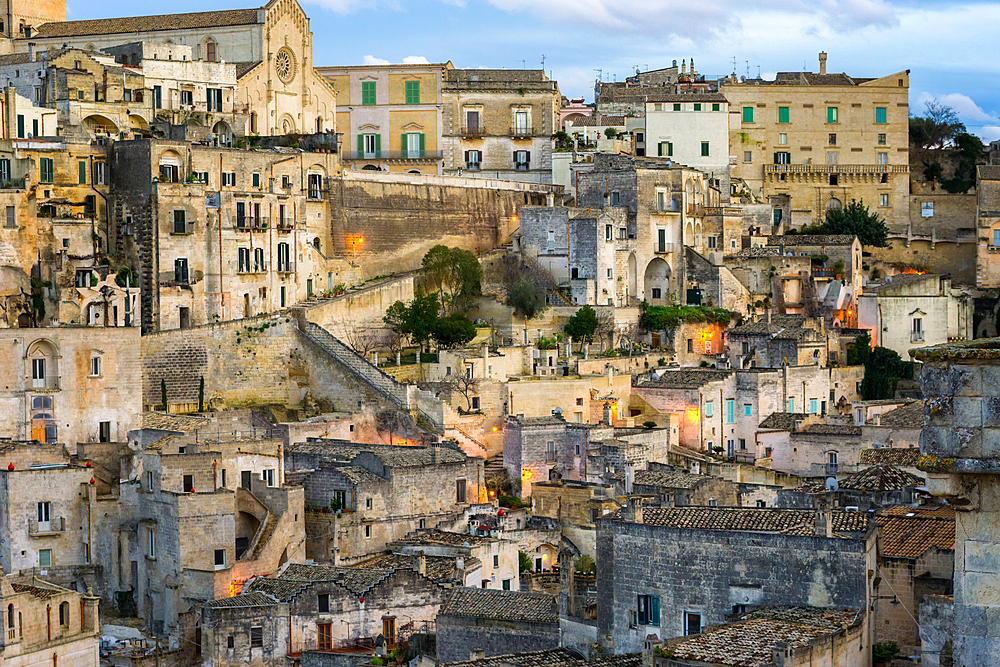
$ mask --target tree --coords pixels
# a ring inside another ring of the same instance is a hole
[[[546,307],[542,291],[530,279],[522,278],[508,292],[506,304],[514,309],[515,314],[527,320],[535,317],[543,312]]]
[[[583,554],[575,560],[574,567],[577,572],[584,574],[596,574],[596,564],[593,558],[587,554]]]
[[[435,325],[433,337],[439,347],[446,348],[464,345],[473,339],[476,335],[476,327],[466,315],[459,313],[455,313],[446,317],[438,319]]]
[[[856,235],[863,246],[886,247],[888,243],[888,237],[889,231],[883,218],[876,213],[870,212],[867,206],[853,199],[848,205],[841,209],[832,210],[823,225],[824,233],[829,234]]]
[[[584,305],[573,315],[569,319],[564,327],[564,332],[574,340],[589,343],[593,341],[593,338],[598,326],[598,318],[595,309],[589,305]]]
[[[957,194],[965,193],[974,186],[977,177],[976,170],[983,153],[983,142],[977,137],[967,133],[960,133],[953,138],[953,144],[956,150],[954,176],[950,179],[944,179],[940,181],[943,188],[950,193]]]
[[[388,338],[386,329],[370,321],[365,322],[349,321],[343,318],[338,327],[337,336],[346,344],[358,354],[365,357],[372,351],[385,347]]]
[[[612,139],[617,137],[619,133],[614,127],[609,127],[605,129],[604,133],[607,138]]]
[[[904,376],[905,372],[904,363],[897,352],[888,348],[875,346],[864,361],[865,373],[859,388],[863,400],[878,400],[894,398],[898,380]]]
[[[439,317],[440,305],[436,294],[427,293],[418,288],[415,293],[414,299],[408,306],[399,300],[389,307],[383,320],[388,326],[403,336],[408,336],[414,343],[423,346],[432,338]]]
[[[847,365],[861,365],[865,363],[871,350],[871,339],[870,334],[866,333],[856,336],[853,345],[847,348]]]
[[[474,376],[470,373],[457,373],[447,377],[445,381],[453,391],[457,392],[465,398],[467,403],[467,410],[472,411],[471,400],[473,394],[476,394],[480,384],[480,378]]]
[[[378,412],[375,416],[375,428],[378,433],[389,433],[389,444],[393,444],[393,435],[399,435],[403,437],[409,437],[416,429],[416,423],[413,417],[406,411],[395,409],[389,409]]]
[[[956,135],[966,132],[966,127],[960,120],[957,113],[951,107],[941,104],[936,99],[925,102],[925,115],[918,117],[911,117],[909,123],[909,131],[910,147],[923,157],[932,151],[938,151],[949,146]]]
[[[531,559],[525,552],[518,550],[519,566],[519,573],[526,573],[531,574],[533,567]]]
[[[613,309],[604,309],[598,312],[598,324],[595,332],[599,341],[603,342],[606,337],[608,341],[608,347],[614,346],[614,335],[617,329]]]
[[[425,275],[440,291],[442,307],[446,309],[450,308],[463,313],[471,307],[476,297],[481,296],[482,268],[477,257],[472,252],[459,248],[452,248],[442,245],[437,245],[429,250],[424,257],[422,262]]]

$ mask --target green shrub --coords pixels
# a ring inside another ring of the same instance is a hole
[[[887,663],[894,659],[899,652],[897,642],[891,641],[889,642],[882,642],[874,644],[872,649],[873,657],[873,661],[877,663]]]
[[[690,322],[694,323],[705,322],[728,326],[735,314],[724,308],[711,308],[703,306],[654,306],[645,301],[640,305],[639,326],[647,331],[672,330],[681,322]]]
[[[656,422],[652,421],[645,421],[642,423],[642,427],[646,429],[652,429],[657,427]]]
[[[596,564],[593,558],[587,554],[583,554],[574,561],[574,567],[577,572],[588,574],[596,574]]]
[[[375,656],[373,658],[372,656],[371,664],[377,667],[380,667],[385,664],[383,659],[381,657]]]

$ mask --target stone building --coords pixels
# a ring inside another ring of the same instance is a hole
[[[771,469],[801,477],[818,478],[836,477],[858,472],[858,463],[863,443],[861,426],[846,424],[839,419],[810,413],[803,419],[795,419],[779,427],[773,422],[764,421],[761,425],[763,429],[765,424],[773,428],[757,435],[758,451],[763,450],[764,458],[769,458]]]
[[[867,667],[870,663],[870,642],[866,626],[865,609],[832,609],[808,606],[790,607],[773,606],[736,616],[731,622],[702,628],[701,634],[669,640],[663,647],[671,653],[670,659],[651,655],[648,662],[655,667],[681,667],[689,665],[700,667],[760,664],[779,664],[783,667],[811,667],[818,664],[842,667]],[[643,650],[644,658],[660,646],[660,641],[651,641]]]
[[[580,659],[581,652],[563,647],[543,650],[486,657],[484,651],[475,650],[463,661],[447,663],[450,667],[502,667],[506,666],[517,667],[641,667],[641,655],[637,653],[613,656],[603,656],[592,659]]]
[[[559,613],[556,597],[547,594],[516,591],[483,590],[456,588],[442,605],[437,617],[437,660],[442,663],[456,662],[466,659],[476,650],[486,657],[554,648],[560,645]]]
[[[444,106],[442,88],[447,71],[453,67],[450,62],[442,64],[415,64],[367,65],[317,68],[317,72],[326,78],[337,92],[337,127],[344,137],[345,151],[340,154],[346,167],[357,170],[374,170],[442,175],[443,163],[442,115]]]
[[[977,166],[977,197],[976,214],[977,222],[976,287],[983,288],[1000,287],[1000,164]]]
[[[645,142],[648,155],[671,158],[684,165],[705,172],[722,194],[722,202],[729,202],[730,186],[729,182],[730,160],[729,140],[730,111],[727,99],[719,93],[682,93],[662,95],[653,94],[647,96],[644,106],[645,122]]]
[[[862,609],[863,638],[859,648],[870,651],[873,629],[869,611],[871,578],[875,575],[876,531],[863,513],[762,509],[686,508],[662,509],[644,508],[633,498],[627,508],[598,522],[598,632],[605,650],[621,653],[639,649],[650,634],[662,638],[701,634],[703,628],[725,622],[728,615],[771,605]]]
[[[604,516],[616,510],[620,507],[615,497],[615,488],[610,484],[604,483],[564,480],[536,481],[531,485],[531,499],[534,517],[544,517],[558,521],[560,525],[564,544],[569,543],[579,552],[594,557],[596,553],[596,523]],[[544,569],[546,560],[543,555],[542,564]],[[549,558],[549,565],[553,564]]]
[[[718,251],[720,264],[723,233],[721,221],[721,194],[717,185],[703,172],[677,164],[665,158],[633,158],[628,156],[596,154],[593,171],[577,175],[577,205],[586,209],[621,207],[626,211],[624,224],[608,224],[582,240],[569,268],[573,292],[594,293],[597,303],[611,303],[618,306],[636,305],[644,300],[654,305],[665,305],[673,300],[687,304],[689,283],[685,271],[685,248],[689,248],[712,261]],[[583,282],[577,286],[572,277],[575,268],[579,281],[592,281],[593,285]],[[613,254],[602,253],[602,248],[613,249]]]
[[[256,135],[303,134],[335,131],[336,92],[312,67],[312,36],[308,18],[295,0],[272,0],[263,7],[243,9],[77,21],[50,21],[16,42],[15,51],[26,51],[35,48],[43,50],[65,46],[96,50],[142,41],[160,44],[174,44],[190,47],[193,60],[237,64],[237,103],[249,113],[248,133]]]
[[[996,338],[913,350],[911,356],[923,364],[920,376],[921,389],[927,406],[927,417],[920,441],[922,457],[918,466],[926,474],[928,491],[935,496],[946,498],[956,509],[955,526],[954,623],[955,630],[953,652],[955,664],[963,665],[986,665],[1000,661],[1000,642],[989,629],[997,604],[995,595],[1000,569],[995,557],[998,548],[996,488],[998,483],[995,465],[997,450],[996,414],[997,388],[1000,384],[998,343]]]
[[[3,664],[12,666],[63,663],[83,667],[96,667],[100,664],[99,653],[99,638],[101,631],[97,598],[89,590],[84,594],[55,585],[37,577],[13,579],[0,572],[0,598],[4,619]]]
[[[483,535],[480,526],[470,525],[466,532],[451,532],[438,529],[419,530],[388,545],[393,552],[410,555],[445,556],[467,560],[478,561],[481,565],[480,588],[485,589],[512,591],[520,590],[518,545],[502,537],[504,531],[492,529]]]
[[[955,510],[945,505],[932,506],[926,505],[921,507],[899,506],[889,508],[875,518],[879,532],[879,575],[885,585],[877,588],[879,598],[877,612],[876,641],[896,641],[904,656],[920,653],[922,642],[920,623],[920,608],[925,597],[931,595],[951,595],[953,590],[955,542]]]
[[[558,129],[561,97],[557,83],[539,70],[458,69],[444,68],[442,85],[442,146],[444,153],[444,174],[539,183],[552,183],[552,136]]]
[[[664,465],[650,465],[650,469],[616,473],[610,477],[615,483],[615,496],[638,495],[651,498],[651,505],[662,507],[705,506],[734,507],[740,506],[740,487],[735,482],[718,477],[700,474],[693,474]]]
[[[727,329],[725,333],[726,347],[730,364],[736,368],[779,368],[786,365],[799,366],[816,365],[826,367],[828,360],[828,345],[825,325],[822,319],[807,321],[803,315],[772,315],[768,314]]]
[[[873,79],[826,72],[827,53],[819,54],[819,72],[778,72],[774,80],[752,79],[726,81],[719,90],[738,117],[729,134],[730,153],[736,159],[731,176],[740,186],[781,211],[779,219],[795,227],[822,223],[828,211],[844,207],[856,199],[883,216],[891,229],[905,230],[909,219],[908,70]]]
[[[107,328],[97,340],[92,329],[85,327],[60,327],[0,330],[1,349],[0,364],[12,372],[0,394],[0,437],[23,441],[36,440],[41,443],[64,443],[73,451],[78,443],[125,442],[129,430],[137,426],[137,417],[142,412],[141,398],[136,391],[140,360],[140,336],[137,328]]]
[[[944,344],[950,341],[973,338],[972,323],[973,302],[969,295],[952,289],[950,276],[929,274],[904,274],[888,277],[880,283],[866,285],[858,298],[858,327],[871,330],[871,345],[892,349],[905,358],[909,349],[926,345]]]
[[[431,528],[463,511],[467,506],[485,501],[486,493],[482,459],[469,457],[458,449],[447,446],[420,447],[393,445],[373,445],[336,441],[319,441],[291,444],[285,451],[285,470],[304,491],[310,537],[307,547],[309,558],[322,562],[345,563],[357,562],[372,554],[384,551],[388,544],[418,530]]]
[[[53,21],[66,21],[66,0],[5,0],[0,7],[2,14],[0,21],[0,47],[3,53],[9,53],[14,47],[14,40],[21,38],[30,38],[40,26]]]
[[[227,149],[166,140],[116,141],[111,156],[113,224],[109,226],[109,244],[136,266],[142,291],[143,330],[186,328],[214,321],[237,319],[287,308],[331,282],[340,264],[330,260],[327,179],[340,169],[335,154],[298,151]]]
[[[291,660],[306,651],[331,652],[366,640],[372,648],[377,635],[384,636],[387,650],[391,650],[414,633],[432,628],[436,615],[450,593],[448,589],[410,568],[391,569],[345,568],[315,565],[289,564],[275,576],[256,578],[237,596],[209,602],[204,605],[199,626],[202,662],[205,666],[293,664]]]

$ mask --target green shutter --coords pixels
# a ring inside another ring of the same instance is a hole
[[[420,133],[419,137],[420,157],[425,157],[425,133]]]
[[[789,123],[789,107],[778,107],[778,123]]]
[[[712,111],[715,112],[720,111],[720,104],[718,103],[713,103],[712,106]]]
[[[85,161],[78,161],[78,184],[86,184],[87,166]]]
[[[25,119],[23,115],[17,115],[17,128],[18,138],[24,138],[25,134],[24,135],[25,129]]]
[[[401,134],[401,154],[403,158],[408,158],[408,137],[406,133]]]
[[[657,156],[658,156],[662,157],[664,152],[663,149],[663,144],[664,143],[660,142],[657,145]]]
[[[381,138],[380,134],[375,134],[375,157],[380,159],[381,155],[380,151],[381,149]]]
[[[372,81],[362,82],[362,105],[377,105],[376,86],[376,82]]]
[[[838,123],[838,107],[828,107],[828,114],[827,123]]]
[[[39,120],[37,119],[32,119],[33,136],[37,137],[40,136],[39,127]]]
[[[673,146],[672,142],[667,142],[667,156],[673,157]]]
[[[887,108],[883,107],[876,107],[875,122],[878,124],[887,124]]]
[[[677,103],[673,104],[673,111],[681,111],[681,105],[680,103]]]
[[[357,137],[357,143],[358,147],[357,149],[358,153],[358,157],[361,158],[364,156],[364,147],[365,135],[359,134]]]
[[[694,106],[694,111],[701,111],[702,109],[702,105],[699,103],[695,103]]]
[[[420,81],[405,81],[405,104],[420,104]]]
[[[754,108],[749,106],[742,107],[742,123],[754,123]]]

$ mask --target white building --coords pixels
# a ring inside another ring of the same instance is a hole
[[[905,360],[909,360],[908,350],[915,348],[943,344],[955,339],[970,339],[972,335],[972,297],[952,289],[950,276],[933,274],[902,274],[888,277],[884,283],[866,286],[858,301],[858,327],[871,330],[872,345],[893,349]]]
[[[648,98],[645,104],[645,126],[644,147],[646,156],[668,157],[680,164],[699,169],[717,180],[724,197],[728,202],[730,153],[729,142],[729,105],[725,98],[719,93],[690,93],[675,95],[664,95]]]

